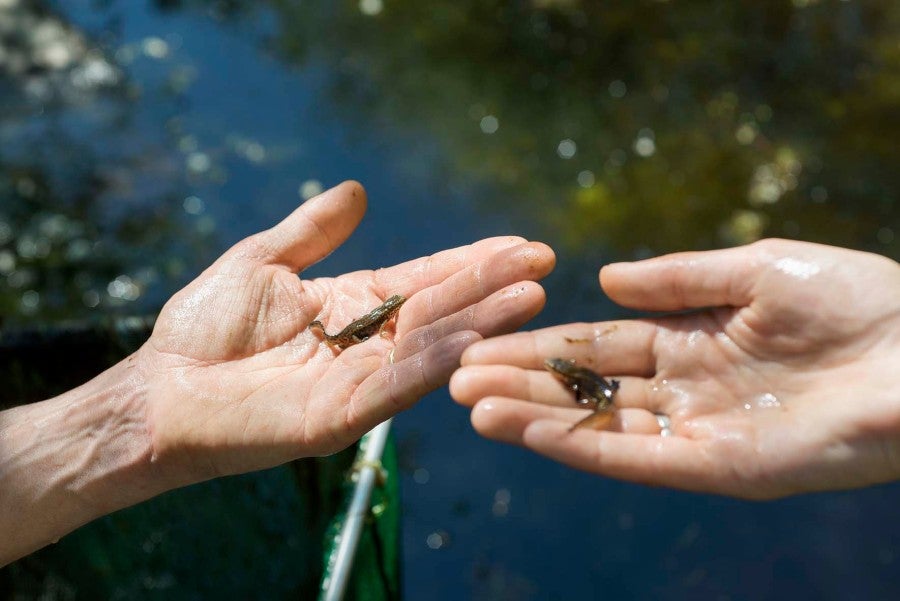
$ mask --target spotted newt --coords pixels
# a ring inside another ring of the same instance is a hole
[[[327,333],[321,321],[316,320],[309,324],[309,329],[321,331],[326,342],[330,345],[343,349],[366,340],[376,333],[381,333],[388,321],[396,315],[406,298],[399,295],[394,295],[387,299],[383,304],[361,317],[353,321],[339,332],[333,335]]]

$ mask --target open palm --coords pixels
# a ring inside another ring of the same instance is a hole
[[[464,348],[481,337],[514,330],[542,308],[544,290],[533,282],[551,271],[554,259],[549,247],[513,237],[495,238],[387,268],[307,281],[296,274],[330,253],[349,236],[365,212],[365,194],[359,185],[350,181],[309,201],[276,227],[238,243],[163,308],[148,344],[137,354],[143,375],[150,382],[147,411],[148,428],[157,459],[182,466],[193,480],[269,467],[302,456],[331,453],[349,445],[375,425],[409,406],[429,391],[446,383]],[[320,334],[306,328],[313,319],[320,319],[334,333],[396,293],[408,298],[387,333],[341,351],[324,344]]]
[[[797,242],[770,240],[740,248],[702,253],[684,253],[636,263],[606,266],[600,276],[606,294],[621,304],[642,310],[691,312],[657,318],[592,324],[573,324],[496,338],[473,345],[463,356],[463,367],[453,378],[450,391],[462,403],[473,407],[473,425],[486,436],[526,446],[578,468],[632,481],[753,498],[765,498],[807,491],[853,487],[894,479],[900,475],[900,397],[896,369],[900,351],[900,269],[895,262],[870,254]],[[609,431],[567,430],[584,412],[574,408],[571,393],[540,367],[546,357],[568,357],[599,372],[623,380],[615,402],[620,409]],[[673,436],[662,438],[655,414],[669,415]]]

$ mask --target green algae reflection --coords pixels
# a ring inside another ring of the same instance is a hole
[[[334,67],[327,98],[347,110],[349,119],[417,134],[423,131],[442,148],[442,163],[409,168],[433,171],[436,186],[474,180],[487,186],[477,201],[490,211],[513,211],[544,222],[551,238],[576,248],[600,243],[623,255],[731,245],[773,235],[827,242],[897,255],[900,220],[894,206],[900,189],[896,140],[900,131],[900,46],[900,6],[890,3],[801,0],[789,2],[590,2],[545,0],[526,3],[488,2],[345,2],[327,9],[274,1],[279,31],[272,42],[287,59],[300,63],[319,56]]]

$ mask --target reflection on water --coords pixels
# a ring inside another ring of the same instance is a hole
[[[571,1],[523,2],[393,2],[383,10],[317,10],[281,11],[277,39],[285,57],[302,63],[313,52],[323,53],[334,68],[329,96],[360,121],[385,122],[437,140],[455,171],[475,174],[502,191],[492,198],[515,198],[515,203],[485,199],[489,209],[515,210],[542,217],[574,247],[601,242],[621,252],[654,252],[737,244],[772,235],[809,239],[897,254],[895,200],[900,189],[895,140],[900,131],[897,109],[900,63],[896,42],[898,7],[894,4],[820,1],[704,3],[631,2],[614,4]]]
[[[144,298],[149,289],[172,288],[172,282],[182,280],[187,257],[202,256],[208,232],[193,226],[189,217],[202,212],[202,206],[187,199],[181,204],[185,177],[169,150],[135,123],[137,83],[129,79],[120,61],[125,53],[115,53],[38,3],[9,1],[0,6],[0,87],[4,100],[0,115],[0,310],[7,325],[65,318],[90,318],[115,312],[128,313],[154,311],[163,299],[159,294]],[[147,53],[153,54],[153,45],[145,44]]]
[[[365,0],[338,3],[159,1],[147,8],[112,2],[55,4],[18,0],[0,2],[0,312],[10,323],[153,311],[179,284],[235,239],[269,225],[302,200],[346,177],[360,178],[370,191],[370,216],[344,249],[328,260],[334,270],[384,265],[492,233],[524,232],[551,242],[565,258],[547,286],[551,304],[541,323],[613,316],[595,292],[598,261],[748,242],[768,235],[842,244],[900,258],[898,139],[900,135],[900,4],[829,0],[738,2],[591,2],[572,0],[422,2]],[[412,597],[517,599],[582,597],[601,589],[616,595],[678,598],[763,596],[767,591],[852,590],[861,597],[885,596],[884,577],[900,550],[885,537],[881,517],[896,504],[891,488],[759,506],[597,481],[474,437],[463,413],[441,392],[396,422],[406,466],[406,585]]]

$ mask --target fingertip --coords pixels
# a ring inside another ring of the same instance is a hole
[[[490,364],[505,365],[513,365],[521,367],[541,368],[543,357],[538,358],[535,353],[535,339],[537,330],[508,333],[485,339],[467,350],[462,359],[462,365]]]
[[[487,398],[481,400],[473,405],[470,415],[470,420],[475,429],[481,431],[481,425],[485,424],[493,415],[496,409],[496,406],[492,398]]]
[[[462,366],[454,371],[450,378],[448,385],[449,392],[454,401],[459,404],[469,406],[471,399],[468,393],[471,388],[471,380],[473,376],[470,369]]]
[[[488,338],[493,338],[513,332],[540,313],[546,305],[546,293],[543,287],[535,281],[525,280],[503,288],[484,301],[480,303],[476,329],[483,333]]]
[[[367,206],[367,194],[362,184],[354,180],[346,180],[326,190],[304,202],[301,206],[310,212],[310,217],[319,214],[330,216],[340,214],[345,217],[351,216],[359,221],[365,213]]]
[[[352,180],[337,185],[307,200],[275,226],[253,237],[255,241],[253,253],[259,253],[262,259],[273,264],[279,264],[294,271],[303,269],[327,256],[344,242],[358,226],[365,214],[367,202],[365,190],[360,183]]]
[[[498,401],[501,405],[504,401],[494,397],[488,397],[477,402],[472,408],[470,415],[470,421],[473,427],[480,435],[490,439],[508,442],[519,442],[519,438],[522,428],[510,423],[508,412],[506,416],[499,408]]]
[[[556,258],[555,251],[548,245],[539,241],[534,241],[529,243],[532,251],[534,259],[533,264],[536,272],[535,279],[541,279],[550,273],[556,267]]]
[[[511,373],[516,369],[503,366],[489,365],[471,365],[459,367],[453,375],[450,382],[450,391],[455,400],[462,405],[472,406],[482,399],[497,395],[510,398],[523,399],[524,395],[519,389],[522,383],[517,380],[522,376],[518,373]]]
[[[556,260],[555,254],[549,246],[541,242],[523,241],[521,242],[498,250],[487,265],[487,269],[501,274],[517,273],[517,279],[533,281],[538,281],[544,278],[553,270]]]
[[[760,264],[753,252],[744,247],[707,251],[692,251],[670,254],[629,263],[607,265],[600,273],[600,282],[605,293],[617,303],[636,309],[656,311],[670,311],[715,306],[742,306],[751,300],[753,286],[760,269]]]
[[[359,182],[355,180],[346,180],[327,191],[348,199],[351,204],[363,213],[367,207],[367,193],[363,185]]]
[[[598,275],[598,279],[602,290],[606,291],[608,286],[618,278],[622,272],[627,270],[632,264],[631,262],[616,262],[601,266]]]
[[[487,364],[495,362],[496,354],[495,350],[499,343],[502,346],[504,339],[512,335],[508,334],[506,335],[483,339],[473,344],[464,351],[461,358],[461,366],[472,365]]]
[[[480,341],[474,343],[464,350],[461,356],[460,361],[461,366],[464,367],[468,365],[473,365],[479,363],[478,359],[480,351],[478,347],[482,345],[484,341]]]
[[[525,280],[506,290],[505,293],[510,299],[523,299],[527,304],[530,314],[529,319],[542,311],[546,304],[547,297],[546,292],[543,286],[535,281],[529,280]]]

